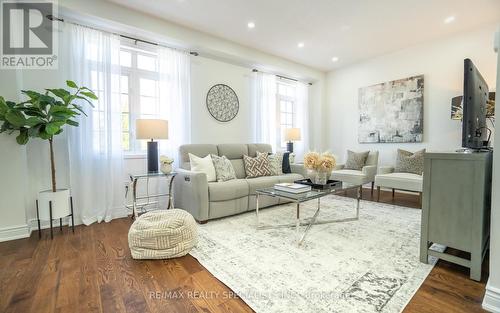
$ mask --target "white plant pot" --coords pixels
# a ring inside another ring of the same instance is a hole
[[[38,198],[38,202],[39,220],[50,220],[50,215],[49,202],[52,202],[52,219],[58,219],[67,216],[71,214],[70,203],[70,189],[57,189],[57,192],[52,192],[51,190],[47,190],[39,192]]]

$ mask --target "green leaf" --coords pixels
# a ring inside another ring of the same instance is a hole
[[[75,121],[71,120],[67,120],[66,122],[68,125],[75,126],[75,127],[79,126],[79,123]]]
[[[3,115],[6,113],[9,108],[6,103],[3,97],[0,96],[0,114]]]
[[[28,131],[26,128],[22,128],[24,129],[21,129],[19,134],[16,138],[16,140],[19,145],[23,145],[27,144],[28,140],[29,140]]]
[[[51,136],[55,134],[59,131],[61,126],[60,126],[59,122],[50,122],[52,123],[48,123],[45,127],[45,132]]]
[[[93,92],[89,91],[81,91],[83,92],[79,92],[83,95],[89,98],[94,100],[98,100],[98,98]]]
[[[45,89],[50,92],[56,96],[62,99],[67,96],[70,95],[69,91],[68,91],[64,89],[61,88],[57,89]]]
[[[33,127],[41,123],[43,123],[43,120],[38,117],[28,117],[30,118],[26,119],[25,124],[26,126]]]
[[[24,126],[25,121],[25,117],[24,116],[20,111],[16,111],[11,109],[5,115],[6,120],[10,123],[15,126],[20,127]]]
[[[46,116],[46,114],[39,108],[31,107],[27,107],[29,108],[24,108],[23,111],[27,116],[37,116],[43,118],[47,117]]]
[[[42,139],[47,140],[53,137],[51,136],[53,135],[48,134],[45,130],[41,130],[39,134],[39,137]]]
[[[67,80],[66,83],[68,87],[73,88],[78,88],[78,87],[75,82],[71,81],[72,80]]]

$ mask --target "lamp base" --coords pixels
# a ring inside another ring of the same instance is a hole
[[[158,160],[158,142],[152,141],[148,141],[147,144],[147,156],[148,172],[158,172],[159,161]]]
[[[287,147],[287,151],[291,153],[293,153],[293,142],[291,141],[289,142],[287,142],[287,146],[285,147]]]

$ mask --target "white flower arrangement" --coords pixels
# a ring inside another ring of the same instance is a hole
[[[174,159],[163,155],[161,156],[160,157],[160,163],[163,164],[172,164],[174,161]]]

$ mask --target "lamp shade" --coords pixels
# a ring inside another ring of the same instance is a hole
[[[301,140],[301,133],[299,128],[289,128],[285,129],[285,140],[290,141],[294,141]]]
[[[136,119],[136,139],[168,139],[168,121],[159,119]]]

